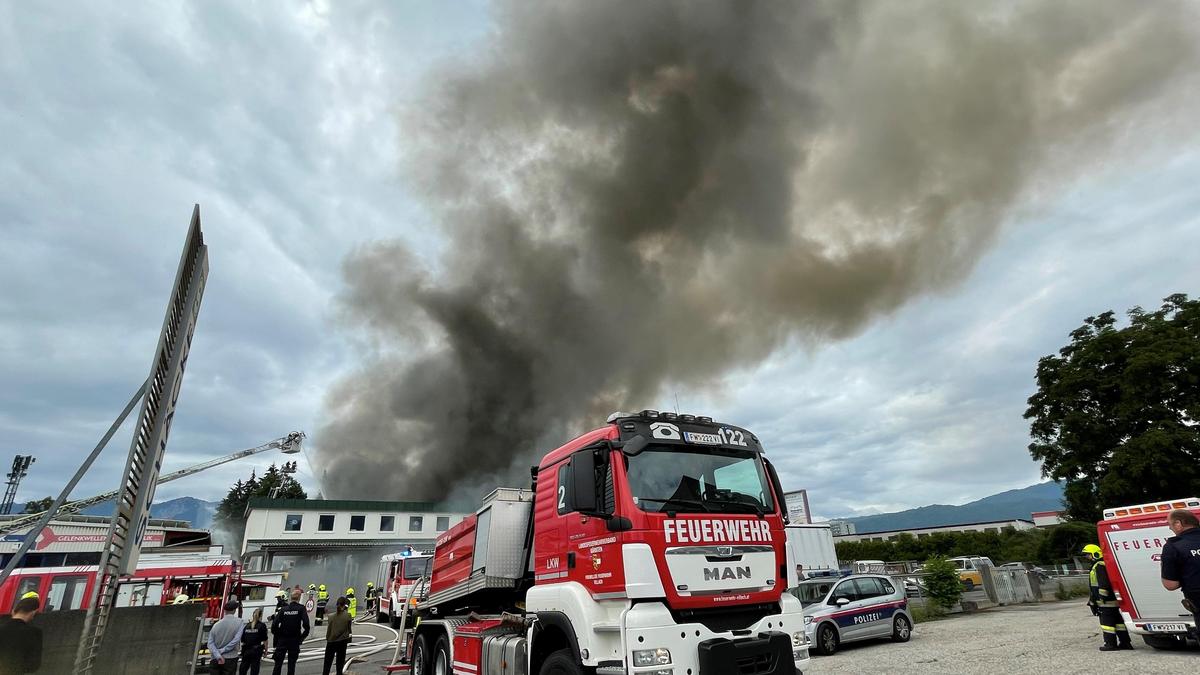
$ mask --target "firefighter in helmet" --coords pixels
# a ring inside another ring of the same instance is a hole
[[[1107,571],[1101,548],[1095,544],[1089,544],[1084,547],[1082,552],[1090,557],[1094,562],[1089,575],[1090,605],[1094,614],[1098,615],[1104,643],[1099,649],[1103,651],[1132,650],[1129,634],[1121,616],[1115,596]]]
[[[316,605],[316,616],[315,621],[316,625],[322,625],[329,596],[325,583],[318,586]]]
[[[369,581],[367,584],[366,596],[367,604],[367,611],[370,612],[375,610],[377,601],[378,594],[373,583]]]
[[[353,587],[348,587],[346,590],[346,596],[349,601],[349,606],[348,611],[352,621],[356,616],[357,602]]]

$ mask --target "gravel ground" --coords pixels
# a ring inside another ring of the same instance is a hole
[[[918,624],[910,643],[896,644],[886,641],[864,642],[845,645],[833,657],[814,656],[806,675],[830,673],[1020,673],[1024,675],[1081,673],[1179,673],[1196,671],[1200,665],[1200,652],[1168,652],[1150,649],[1138,636],[1133,636],[1134,651],[1104,653],[1097,650],[1102,642],[1097,619],[1091,615],[1083,600],[997,608],[974,614],[958,615],[938,621]]]

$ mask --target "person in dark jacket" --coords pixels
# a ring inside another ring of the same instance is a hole
[[[271,631],[275,638],[273,659],[275,663],[272,675],[281,675],[283,662],[286,657],[288,664],[288,675],[294,675],[301,643],[306,639],[310,631],[310,625],[307,610],[299,601],[303,594],[301,588],[295,588],[291,594],[291,603],[275,613]]]
[[[1127,628],[1123,621],[1108,574],[1102,551],[1097,544],[1087,544],[1082,551],[1095,561],[1089,576],[1090,605],[1099,619],[1104,642],[1099,651],[1133,650]]]
[[[42,629],[29,624],[40,609],[40,598],[34,595],[21,598],[15,605],[11,614],[11,618],[0,625],[0,675],[21,675],[35,672],[41,667],[42,651]]]
[[[1183,604],[1193,615],[1195,628],[1200,631],[1200,521],[1194,513],[1185,509],[1178,509],[1171,512],[1168,517],[1168,524],[1175,536],[1168,539],[1163,548],[1161,559],[1161,575],[1162,585],[1168,590],[1181,590],[1184,596]]]
[[[322,675],[329,675],[331,666],[336,660],[336,675],[342,675],[343,671],[347,648],[350,643],[352,635],[352,619],[348,613],[349,601],[346,597],[339,597],[336,603],[336,613],[327,618],[326,645]]]
[[[262,659],[265,651],[268,638],[268,630],[266,625],[262,620],[263,608],[256,608],[253,613],[251,620],[245,628],[242,634],[242,660],[239,666],[239,675],[259,675]]]

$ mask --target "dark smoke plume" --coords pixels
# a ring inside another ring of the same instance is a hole
[[[1141,149],[1143,122],[1158,117],[1166,99],[1190,87],[1197,41],[1193,8],[1174,2],[802,2],[628,1],[513,2],[498,9],[498,28],[483,54],[435,73],[421,106],[402,115],[403,143],[409,177],[444,225],[445,256],[433,262],[416,258],[397,242],[364,246],[345,262],[344,317],[371,337],[366,365],[329,392],[329,419],[318,439],[328,495],[431,499],[504,481],[523,485],[522,472],[538,455],[616,410],[654,405],[664,387],[710,387],[730,368],[753,364],[785,344],[846,338],[917,295],[948,287],[970,271],[1013,209],[1066,185],[1117,142]]]

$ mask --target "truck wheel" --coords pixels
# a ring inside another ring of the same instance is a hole
[[[582,670],[576,661],[574,655],[570,649],[564,649],[551,653],[543,663],[539,671],[539,675],[582,675]]]
[[[430,671],[430,675],[451,675],[449,648],[446,634],[441,634],[438,638],[435,644]]]
[[[429,671],[429,653],[428,638],[427,634],[423,633],[418,635],[414,639],[411,663],[411,675],[428,675]]]
[[[1161,650],[1180,650],[1185,648],[1186,644],[1185,640],[1169,635],[1144,635],[1143,639],[1147,645],[1154,649]]]
[[[839,644],[839,638],[836,630],[830,624],[824,624],[818,629],[816,637],[816,650],[819,654],[826,655],[831,655],[837,652]]]
[[[902,615],[897,615],[893,622],[893,627],[892,640],[895,642],[906,642],[910,640],[912,627],[908,619]]]

